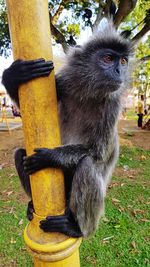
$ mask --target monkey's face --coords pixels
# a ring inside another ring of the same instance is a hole
[[[128,73],[128,57],[127,55],[122,53],[122,54],[114,50],[108,49],[100,49],[100,50],[96,52],[95,59],[94,59],[97,63],[97,69],[95,74],[96,74],[98,80],[98,76],[99,77],[101,85],[104,86],[102,87],[108,91],[106,92],[112,92],[117,90],[122,86],[120,85],[124,85],[127,79]]]

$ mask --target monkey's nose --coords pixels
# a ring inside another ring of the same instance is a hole
[[[115,70],[116,74],[120,75],[120,69],[117,67]]]

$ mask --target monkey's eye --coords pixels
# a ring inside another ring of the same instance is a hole
[[[128,62],[126,58],[121,58],[120,63],[123,65],[127,64],[127,62]]]
[[[113,61],[113,57],[110,55],[104,55],[103,57],[103,61],[108,64],[112,63]]]

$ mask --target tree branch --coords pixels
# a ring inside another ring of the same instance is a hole
[[[141,58],[140,57],[140,61],[146,61],[150,60],[150,55],[146,56],[145,56]]]
[[[137,0],[129,0],[123,1],[125,0],[120,0],[119,3],[118,10],[114,18],[114,23],[117,28],[123,20],[124,20],[126,16],[128,16],[135,7],[137,2]]]
[[[141,31],[136,34],[132,39],[132,42],[133,40],[136,44],[150,29],[150,23],[146,23],[142,29],[141,30]]]
[[[105,17],[109,17],[110,13],[110,9],[112,2],[112,0],[107,0],[106,3],[106,4],[104,8]]]
[[[55,27],[51,21],[52,19],[51,13],[49,12],[50,23],[51,31],[52,35],[56,38],[57,42],[61,44],[63,48],[64,52],[66,52],[68,48],[69,47],[63,34]]]
[[[59,6],[55,13],[51,18],[51,21],[53,25],[55,25],[60,15],[64,9],[65,7],[65,5],[69,3],[69,0],[62,0],[62,1]]]
[[[104,16],[103,11],[103,7],[101,1],[99,1],[99,5],[98,12],[96,19],[92,27],[92,31],[96,30],[96,29],[98,26],[100,22]]]

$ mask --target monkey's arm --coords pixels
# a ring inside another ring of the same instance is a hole
[[[39,170],[49,167],[56,168],[60,168],[65,171],[66,170],[75,168],[79,161],[83,158],[88,155],[88,150],[82,145],[69,145],[65,146],[59,147],[52,149],[43,148],[35,149],[36,153],[30,156],[26,157],[24,157],[23,162],[25,172],[29,175]]]
[[[3,73],[2,78],[2,82],[11,98],[15,101],[18,106],[19,106],[18,89],[20,85],[32,80],[36,78],[48,76],[54,67],[53,66],[53,62],[51,61],[45,61],[44,59],[40,59],[25,61],[20,59],[13,62],[10,67],[6,69]]]

